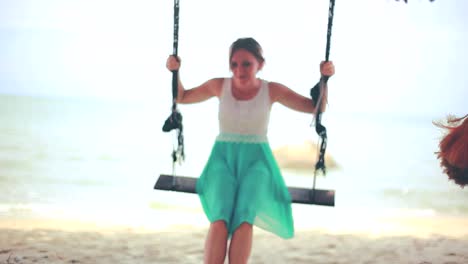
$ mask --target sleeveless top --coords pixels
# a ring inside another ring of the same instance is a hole
[[[271,107],[271,103],[268,84],[267,81],[261,80],[261,86],[256,95],[252,98],[248,100],[239,100],[234,97],[232,93],[232,78],[226,78],[223,83],[222,91],[221,91],[218,116],[219,122],[219,129],[220,133],[217,138],[218,141],[247,142],[267,142],[267,133]]]

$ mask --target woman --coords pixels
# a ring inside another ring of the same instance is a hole
[[[210,224],[205,246],[205,263],[224,263],[229,239],[229,263],[246,263],[249,257],[252,245],[253,224],[284,238],[291,238],[294,234],[293,220],[291,210],[291,198],[267,141],[267,131],[271,106],[276,101],[293,110],[313,114],[317,106],[311,99],[298,94],[284,85],[274,82],[270,82],[257,78],[257,74],[263,67],[265,62],[260,44],[252,38],[240,38],[231,45],[229,61],[232,78],[214,78],[197,87],[185,90],[179,78],[177,102],[184,104],[201,102],[215,96],[219,98],[219,124],[220,132],[215,141],[210,157],[197,183],[196,189]],[[332,62],[321,62],[320,67],[321,75],[331,77],[334,73],[334,66]],[[179,70],[181,63],[178,57],[170,56],[167,61],[167,68],[171,71]],[[327,94],[325,90],[320,110],[325,110]]]

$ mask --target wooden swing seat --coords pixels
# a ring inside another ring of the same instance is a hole
[[[306,204],[312,204],[326,206],[335,206],[335,190],[312,189],[308,189],[295,187],[288,187],[289,192],[291,196],[293,203]],[[197,178],[192,177],[176,176],[161,174],[158,179],[153,189],[161,190],[181,192],[190,193],[196,193],[196,184]]]

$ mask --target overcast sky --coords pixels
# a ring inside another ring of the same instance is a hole
[[[115,98],[129,100],[151,100],[157,103],[167,102],[170,95],[170,74],[165,68],[165,60],[172,50],[173,1],[167,0],[1,0],[0,5],[0,93],[6,93]],[[468,0],[443,1],[409,0],[408,4],[391,0],[337,0],[331,47],[331,58],[337,67],[336,75],[330,81],[330,105],[340,111],[356,110],[360,111],[445,114],[445,113],[466,114],[468,110],[468,21],[465,17],[468,10]],[[238,37],[253,36],[263,46],[267,63],[259,77],[286,84],[305,96],[318,79],[318,64],[324,59],[328,5],[328,0],[181,0],[179,53],[183,61],[181,76],[186,87],[195,86],[212,77],[229,76],[228,63],[228,47]]]

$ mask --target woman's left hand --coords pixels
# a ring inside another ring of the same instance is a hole
[[[335,68],[333,62],[331,61],[322,61],[320,64],[320,71],[322,76],[326,76],[329,77],[333,76],[335,72]]]

